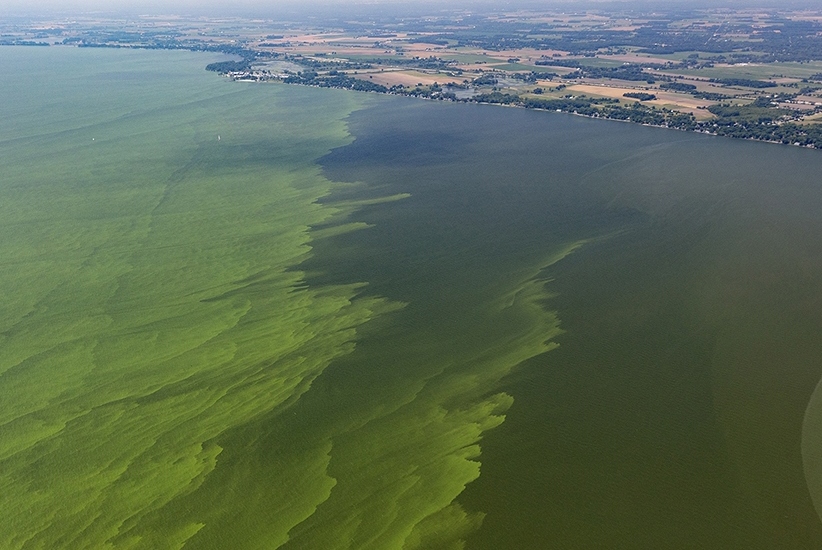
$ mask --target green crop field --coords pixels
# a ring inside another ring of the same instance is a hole
[[[437,56],[445,60],[454,60],[460,63],[465,63],[469,64],[474,63],[486,63],[490,64],[497,63],[505,63],[507,59],[472,53],[445,53]]]
[[[733,78],[766,79],[777,77],[807,78],[822,71],[822,62],[811,62],[807,63],[779,63],[757,64],[740,64],[697,69],[677,69],[675,73],[712,78]]]

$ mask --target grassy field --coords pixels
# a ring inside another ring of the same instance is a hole
[[[491,64],[496,63],[504,63],[508,60],[505,58],[494,57],[490,55],[484,55],[472,53],[447,53],[437,56],[447,60],[454,60],[463,63],[471,64],[478,63],[487,63]]]
[[[789,77],[800,79],[822,72],[822,62],[816,61],[805,63],[781,63],[724,65],[700,69],[677,69],[676,73],[709,78],[732,78],[765,79],[777,77]]]
[[[489,67],[499,70],[513,72],[521,72],[532,71],[539,72],[544,68],[542,67],[520,63],[503,63],[501,64],[489,64]]]

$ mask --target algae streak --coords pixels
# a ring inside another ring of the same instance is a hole
[[[0,431],[0,488],[0,547],[11,548],[180,548],[208,523],[197,518],[180,525],[160,511],[174,500],[197,491],[222,463],[221,434],[292,404],[333,359],[352,351],[358,327],[382,312],[398,307],[378,298],[357,298],[361,285],[308,288],[298,266],[311,252],[310,226],[341,217],[340,208],[317,204],[333,185],[321,175],[315,159],[349,141],[343,117],[361,105],[355,95],[302,90],[232,86],[201,70],[206,58],[194,54],[50,49],[46,51],[18,50],[3,59],[4,69],[31,76],[32,86],[6,84],[0,167],[2,223],[0,286],[5,297],[0,314]],[[332,480],[308,463],[303,471],[313,482],[268,534],[274,546],[325,497]],[[269,482],[266,490],[279,495],[282,488]]]

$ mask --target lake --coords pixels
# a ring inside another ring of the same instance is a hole
[[[288,86],[232,83],[202,70],[213,56],[189,53],[51,48],[4,48],[0,66],[19,77],[0,82],[0,195],[3,214],[0,325],[0,478],[3,490],[0,543],[5,548],[496,548],[810,548],[822,546],[822,525],[813,503],[822,506],[822,397],[813,394],[822,376],[822,156],[818,151],[740,141],[561,114]]]

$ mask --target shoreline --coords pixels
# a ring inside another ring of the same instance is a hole
[[[387,95],[412,97],[426,100],[493,105],[551,112],[560,112],[592,119],[610,120],[646,126],[741,140],[796,147],[814,150],[822,150],[822,137],[811,138],[810,134],[798,135],[813,141],[809,143],[733,135],[729,133],[710,131],[711,127],[749,130],[738,123],[719,125],[712,121],[720,120],[697,121],[692,115],[672,110],[646,106],[639,102],[627,107],[609,102],[600,98],[577,97],[558,99],[527,98],[523,101],[519,95],[497,92],[478,94],[470,98],[459,98],[449,93],[414,90],[405,93],[341,74],[342,79],[337,83],[331,83],[326,80],[314,81],[300,81],[300,77],[295,75],[280,75],[263,78],[252,74],[248,68],[235,72],[221,72],[210,67],[206,68],[234,82],[292,84],[321,88],[333,88],[359,92],[371,92]],[[83,47],[125,49],[158,49],[240,55],[235,52],[229,52],[222,48],[209,49],[187,48],[154,48],[105,44],[107,45],[48,45],[54,47]],[[781,124],[758,124],[758,128],[776,128],[785,127],[807,133],[807,128],[792,122]],[[633,120],[634,116],[641,118],[669,119],[680,124],[656,123],[646,120]],[[0,44],[0,46],[41,47],[47,45],[13,44]],[[593,112],[578,112],[581,107]],[[575,102],[574,108],[563,107]],[[622,116],[608,116],[614,112]],[[818,133],[822,136],[822,124]],[[607,108],[613,108],[610,114]]]
[[[811,144],[791,143],[786,143],[782,141],[761,139],[748,137],[741,137],[709,131],[701,128],[684,128],[662,124],[656,124],[644,122],[638,122],[623,118],[591,115],[568,109],[539,107],[531,107],[526,105],[464,99],[453,99],[446,97],[425,97],[420,95],[373,90],[360,90],[339,86],[323,86],[314,84],[291,82],[275,79],[265,81],[246,79],[231,79],[236,82],[253,83],[262,83],[273,82],[277,84],[309,86],[307,87],[341,89],[361,93],[374,93],[382,95],[409,97],[422,100],[497,106],[547,112],[557,112],[591,119],[615,121],[643,126],[726,138],[743,141],[747,141],[794,147],[812,150],[820,150],[822,147]],[[653,111],[662,112],[655,109]]]

